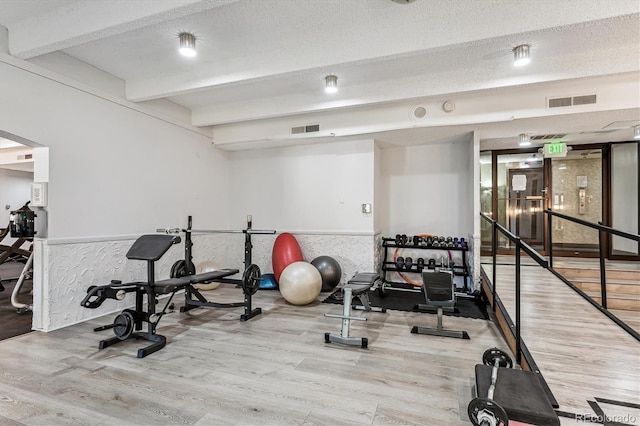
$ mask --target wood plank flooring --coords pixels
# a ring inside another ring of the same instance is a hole
[[[560,405],[560,410],[576,413],[593,413],[587,402],[597,397],[640,404],[640,343],[619,327],[547,270],[537,266],[523,266],[521,270],[522,308],[522,336],[549,386]],[[515,319],[515,269],[513,265],[502,264],[497,266],[496,275],[498,293],[510,315]],[[492,264],[482,264],[488,277],[492,277]],[[640,414],[635,409],[635,421],[630,424],[640,424]]]
[[[340,321],[322,317],[325,312],[341,313],[341,306],[321,303],[322,294],[313,305],[298,307],[287,304],[277,291],[259,291],[254,298],[254,306],[263,308],[263,314],[247,322],[237,320],[243,309],[199,309],[186,314],[176,312],[166,316],[160,323],[159,332],[167,337],[168,343],[164,349],[143,359],[136,359],[136,351],[145,342],[127,341],[103,350],[97,350],[98,340],[113,336],[110,330],[94,333],[93,327],[111,322],[115,315],[48,333],[35,332],[0,342],[0,425],[77,425],[357,425],[469,425],[466,411],[473,392],[474,368],[487,348],[496,346],[508,350],[494,324],[489,321],[451,317],[444,317],[445,328],[469,331],[472,340],[466,340],[410,334],[411,325],[435,327],[436,315],[410,312],[354,313],[369,318],[367,322],[352,322],[351,335],[368,337],[369,350],[324,343],[324,332],[340,332]],[[208,293],[217,302],[241,301],[241,291],[228,285]]]

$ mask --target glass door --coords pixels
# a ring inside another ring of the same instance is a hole
[[[574,146],[564,158],[553,158],[551,162],[551,179],[552,183],[551,206],[554,211],[589,222],[598,223],[603,221],[603,194],[602,149],[582,149],[578,146]],[[586,257],[598,255],[599,245],[599,232],[593,229],[558,218],[554,218],[552,232],[553,250],[554,254],[580,256]]]
[[[495,218],[500,224],[539,252],[544,253],[545,232],[544,227],[544,215],[543,211],[546,205],[546,196],[547,190],[544,177],[543,158],[541,154],[536,153],[498,154],[496,158],[497,195],[497,214]],[[513,245],[506,237],[498,235],[498,247],[504,251],[513,251]]]

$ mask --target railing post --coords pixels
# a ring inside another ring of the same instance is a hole
[[[497,255],[497,228],[496,221],[492,221],[492,257],[493,255],[492,262],[493,267],[492,270],[492,304],[493,312],[496,312],[496,280],[497,272],[496,274],[497,261],[496,263]]]
[[[521,305],[520,306],[521,298],[521,252],[521,239],[516,236],[515,263],[515,321],[516,355],[516,359],[519,365],[521,362],[521,317],[520,313]]]
[[[607,309],[607,301],[606,278],[606,274],[605,257],[603,241],[604,236],[605,232],[601,229],[598,231],[599,235],[599,244],[600,270],[601,292],[601,306],[605,309]],[[601,225],[603,223],[597,222]]]
[[[551,269],[553,268],[553,256],[552,251],[553,253],[552,229],[553,231],[552,224],[552,214],[544,212],[546,213],[548,218],[547,227],[547,232],[548,254],[548,268]]]

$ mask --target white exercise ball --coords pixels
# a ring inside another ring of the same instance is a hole
[[[217,264],[211,261],[206,261],[199,263],[196,267],[196,273],[199,274],[201,273],[217,271],[221,269]],[[202,283],[196,284],[193,286],[199,290],[206,291],[213,290],[219,287],[221,283],[217,282],[213,282],[209,283]]]
[[[321,292],[322,284],[322,278],[320,273],[315,266],[307,262],[299,261],[290,264],[284,269],[280,277],[279,284],[279,290],[286,301],[294,305],[306,305],[314,301]]]

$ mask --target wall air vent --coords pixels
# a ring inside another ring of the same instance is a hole
[[[319,124],[315,124],[311,125],[301,126],[296,126],[291,128],[291,133],[292,135],[299,134],[310,133],[319,132]]]
[[[546,135],[535,135],[530,137],[531,140],[547,140],[558,139],[562,139],[567,135],[565,134],[548,134]]]
[[[596,96],[594,93],[593,95],[589,95],[579,96],[573,97],[573,105],[578,105],[595,104],[596,102]]]
[[[590,95],[585,95],[569,97],[555,98],[548,98],[547,100],[548,108],[553,108],[574,106],[581,105],[596,104],[596,97],[595,93]]]

